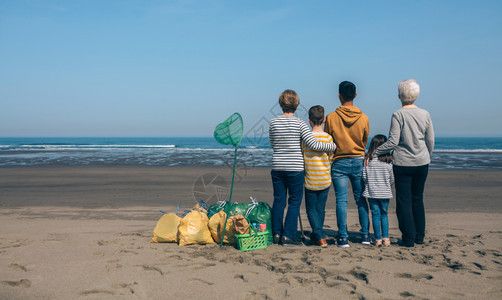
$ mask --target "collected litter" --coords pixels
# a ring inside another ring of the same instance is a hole
[[[177,243],[181,246],[193,244],[211,244],[216,243],[234,246],[243,251],[247,251],[266,248],[271,242],[271,235],[269,231],[271,220],[271,209],[267,202],[258,202],[255,198],[251,198],[251,203],[237,203],[231,204],[224,201],[211,205],[209,209],[202,201],[191,209],[186,211],[181,219],[174,213],[166,213],[159,220],[154,230],[154,235],[151,242],[168,242]],[[211,214],[211,218],[207,217]]]
[[[202,201],[187,212],[180,218],[172,214],[167,214],[161,217],[154,230],[154,236],[151,242],[178,242],[180,246],[192,244],[206,244],[219,243],[221,248],[223,244],[232,245],[237,245],[238,249],[246,251],[265,248],[274,241],[269,230],[271,226],[271,209],[268,203],[258,201],[251,197],[251,203],[231,203],[234,183],[238,147],[242,139],[243,133],[243,121],[240,113],[234,113],[222,123],[218,124],[214,131],[214,138],[221,144],[234,146],[234,157],[231,188],[228,201],[221,201],[208,207]],[[177,235],[173,233],[177,227]]]

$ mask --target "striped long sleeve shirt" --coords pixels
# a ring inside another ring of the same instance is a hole
[[[363,170],[363,180],[365,184],[365,188],[363,192],[363,197],[378,199],[389,199],[393,197],[391,188],[394,183],[394,177],[393,172],[392,163],[387,163],[379,161],[377,157],[374,157]]]
[[[305,188],[311,190],[323,190],[329,188],[331,184],[331,162],[333,158],[333,153],[319,152],[313,150],[302,142],[302,148],[304,157],[305,169]],[[314,137],[318,140],[325,143],[332,143],[333,139],[327,132],[313,132]]]
[[[302,141],[311,148],[316,151],[333,152],[337,146],[333,143],[327,143],[319,142],[312,134],[307,124],[302,120],[293,116],[279,116],[272,119],[269,126],[269,134],[270,144],[273,150],[272,169],[278,171],[304,171],[304,163],[301,145]]]

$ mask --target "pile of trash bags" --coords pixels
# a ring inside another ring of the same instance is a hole
[[[183,217],[179,217],[176,213],[165,213],[159,220],[153,231],[153,237],[151,242],[156,243],[164,242],[177,243],[181,246],[193,244],[204,244],[221,243],[222,238],[224,244],[231,245],[235,245],[237,241],[234,234],[249,234],[249,223],[266,224],[267,233],[267,244],[272,244],[273,239],[271,232],[271,209],[268,203],[264,202],[259,202],[252,198],[251,203],[231,203],[224,201],[212,205],[207,208],[204,203],[198,204],[185,213]]]

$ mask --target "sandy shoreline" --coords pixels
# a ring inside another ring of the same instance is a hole
[[[185,209],[194,205],[194,184],[201,175],[214,174],[225,180],[225,184],[229,189],[231,180],[231,169],[227,167],[211,167],[205,166],[191,167],[94,166],[32,166],[28,167],[0,167],[0,207],[41,206],[110,207],[143,206],[177,206],[180,202]],[[446,170],[430,170],[424,197],[427,211],[446,212],[458,211],[471,212],[493,212],[502,213],[502,202],[499,196],[502,185],[502,171]],[[233,197],[233,201],[248,202],[251,195],[261,201],[272,203],[272,187],[269,168],[252,168],[245,170],[237,170]],[[335,208],[334,192],[330,191],[327,208]],[[349,201],[349,208],[355,208],[354,201]],[[214,193],[214,189],[208,188],[208,194]]]
[[[274,245],[266,249],[243,253],[231,247],[197,246],[178,247],[174,244],[150,244],[151,233],[160,215],[159,210],[173,210],[181,200],[185,208],[193,204],[193,185],[199,175],[213,172],[229,179],[230,171],[224,168],[98,167],[17,167],[0,169],[0,298],[58,299],[79,298],[99,299],[106,298],[170,298],[277,299],[334,298],[396,299],[400,298],[425,299],[500,299],[502,295],[502,205],[498,196],[502,180],[501,171],[431,171],[426,191],[427,229],[426,245],[408,249],[393,245],[388,248],[369,247],[352,242],[350,249],[340,249],[333,245],[325,249],[307,246],[292,249]],[[251,194],[262,201],[271,201],[269,169],[250,169],[237,180],[234,197],[245,203]],[[334,212],[334,194],[330,192],[326,224],[327,235],[332,239],[336,233],[336,220]],[[349,206],[349,230],[354,238],[358,231],[356,206]],[[390,233],[393,240],[399,237],[394,209],[390,208]],[[302,213],[305,229],[310,230],[306,216]]]

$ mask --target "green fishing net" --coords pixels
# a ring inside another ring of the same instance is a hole
[[[215,139],[220,143],[226,145],[232,145],[236,147],[240,144],[243,134],[243,121],[241,115],[238,113],[234,113],[222,123],[221,123],[215,128],[214,135]]]
[[[243,121],[241,115],[238,113],[234,113],[222,123],[216,126],[214,133],[215,139],[220,143],[226,145],[233,145],[235,148],[234,154],[234,158],[231,188],[228,203],[232,203],[231,202],[233,191],[237,153],[238,146],[242,140],[243,132]],[[228,213],[225,222],[222,238],[225,234],[226,225],[228,220]],[[222,247],[223,243],[223,237],[221,240],[220,247]]]

